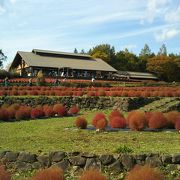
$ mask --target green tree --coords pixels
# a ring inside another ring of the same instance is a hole
[[[75,47],[74,52],[76,55],[78,52],[78,51]]]
[[[119,51],[116,55],[114,62],[113,60],[112,66],[118,70],[127,71],[137,71],[139,70],[138,65],[138,60],[137,56],[133,53],[128,51],[128,49],[123,50],[125,51]]]
[[[154,56],[153,52],[152,54],[151,51],[148,45],[146,44],[145,44],[143,49],[141,51],[139,55],[139,63],[138,61],[139,65],[139,70],[145,72],[146,71],[146,67],[148,59]]]
[[[98,45],[89,50],[89,54],[94,57],[96,58],[100,58],[104,60],[105,61],[110,63],[115,57],[115,50],[113,46],[111,48],[111,45],[107,44],[100,44],[102,45]]]
[[[82,54],[86,54],[83,48],[80,53]]]
[[[7,59],[7,56],[5,56],[1,48],[0,50],[0,68],[4,67],[3,66],[3,62]]]
[[[158,55],[162,56],[160,55],[167,56],[167,49],[165,44],[163,44],[160,48],[158,54]]]

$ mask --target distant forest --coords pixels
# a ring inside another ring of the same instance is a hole
[[[159,50],[157,54],[151,51],[151,50],[147,44],[145,44],[141,51],[139,55],[137,55],[127,49],[116,52],[114,46],[112,46],[108,44],[101,44],[92,48],[87,52],[86,53],[83,49],[79,52],[75,47],[74,52],[74,53],[89,54],[95,58],[100,58],[107,62],[108,63],[116,69],[122,71],[131,71],[146,72],[150,72],[155,74],[160,80],[169,81],[180,81],[180,54],[176,54],[172,53],[168,54],[167,51],[165,44],[162,45]]]

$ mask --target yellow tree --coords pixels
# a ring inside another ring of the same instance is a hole
[[[168,81],[178,80],[177,73],[178,75],[179,68],[178,64],[175,59],[174,59],[171,57],[163,55],[158,55],[154,57],[149,59],[147,65],[147,70],[156,74],[159,78],[163,80]]]

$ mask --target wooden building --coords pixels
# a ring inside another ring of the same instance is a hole
[[[117,70],[112,67],[108,64],[102,60],[98,58],[94,58],[89,55],[83,54],[68,53],[62,52],[33,49],[32,52],[28,52],[18,51],[9,69],[10,71],[13,70],[20,74],[20,76],[26,77],[29,76],[36,76],[39,71],[41,70],[44,74],[46,76],[60,76],[64,77],[81,78],[92,78],[92,77],[100,79],[102,78],[105,79],[110,79],[112,78],[112,74],[116,72]]]

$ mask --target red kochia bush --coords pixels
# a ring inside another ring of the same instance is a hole
[[[0,111],[0,120],[7,121],[9,121],[10,118],[8,110],[7,110],[3,108],[1,108]]]
[[[178,131],[180,131],[180,118],[179,116],[176,120],[175,125],[175,129]]]
[[[149,128],[160,129],[160,128],[164,128],[167,124],[167,120],[163,114],[164,113],[158,112],[153,112],[148,122],[148,124]]]
[[[119,111],[115,109],[115,110],[112,111],[109,116],[109,120],[110,120],[115,117],[123,117],[123,116]]]
[[[125,180],[165,180],[164,176],[159,172],[152,168],[148,166],[147,165],[143,166],[136,165],[129,173],[125,178]]]
[[[8,114],[9,112],[9,117],[10,119],[14,119],[15,118],[16,110],[10,106],[11,107],[7,108]]]
[[[180,113],[177,111],[171,111],[167,113],[166,112],[165,116],[167,120],[167,123],[168,127],[173,128],[174,128],[177,117],[180,116]]]
[[[146,122],[145,113],[141,111],[136,111],[130,116],[129,121],[129,128],[133,130],[137,130],[138,131],[144,129],[146,125]]]
[[[123,117],[117,116],[112,118],[111,118],[109,122],[109,125],[113,128],[125,128],[126,126],[126,121]]]
[[[53,107],[53,112],[54,110],[55,114],[58,114],[60,116],[65,116],[67,113],[67,111],[65,107],[61,104],[55,104]]]
[[[42,110],[39,108],[33,108],[31,111],[31,118],[35,119],[36,118],[40,118],[44,116],[44,114],[43,110]]]
[[[75,122],[76,127],[80,128],[81,129],[86,129],[87,127],[87,120],[83,117],[78,117]]]
[[[46,117],[53,117],[55,114],[54,110],[53,112],[53,107],[51,106],[47,106],[49,107],[44,107],[43,110]]]
[[[97,122],[95,128],[96,126],[96,129],[104,130],[107,125],[107,121],[106,118],[101,118],[103,119],[99,119]]]
[[[106,119],[106,117],[104,113],[99,112],[98,114],[97,112],[92,121],[92,125],[96,127],[97,121],[99,121],[101,119]]]
[[[70,115],[74,115],[78,113],[79,111],[79,110],[78,106],[75,105],[71,107],[68,112]]]
[[[62,169],[58,168],[49,168],[47,169],[41,170],[34,175],[31,179],[32,180],[65,180],[64,174]]]
[[[11,175],[7,172],[3,166],[0,166],[0,180],[10,180],[11,179]]]
[[[107,180],[107,178],[97,170],[93,169],[95,170],[91,169],[86,171],[81,175],[82,176],[77,179],[79,180]]]

